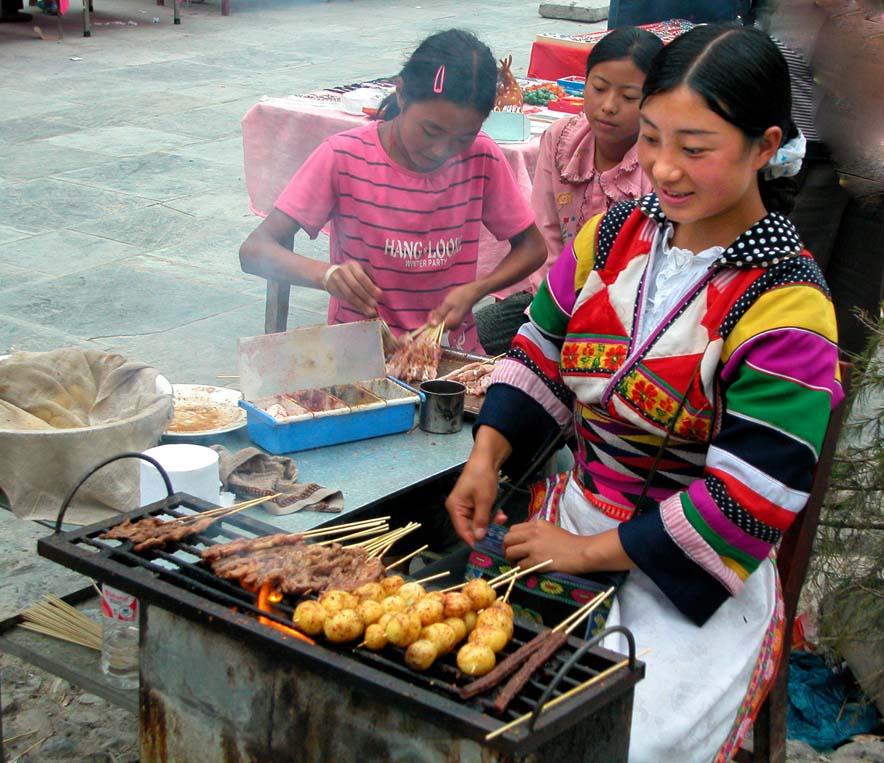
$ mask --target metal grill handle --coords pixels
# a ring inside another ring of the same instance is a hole
[[[62,503],[55,525],[55,533],[60,533],[64,516],[74,496],[79,489],[91,476],[102,468],[116,461],[128,458],[137,458],[151,463],[159,472],[167,492],[167,502],[174,492],[171,481],[163,466],[155,459],[142,453],[136,452],[126,452],[109,458],[96,465],[82,477],[78,481],[67,494]]]
[[[628,657],[629,661],[628,669],[635,670],[636,652],[634,636],[629,629],[621,625],[617,625],[606,628],[601,632],[578,648],[563,665],[544,691],[531,715],[529,723],[529,730],[533,733],[535,724],[545,705],[559,684],[571,669],[583,656],[590,649],[609,635],[615,632],[620,632],[626,637],[628,645]]]

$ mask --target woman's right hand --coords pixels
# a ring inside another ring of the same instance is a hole
[[[489,463],[474,456],[467,461],[457,482],[446,500],[446,506],[457,534],[471,547],[484,538],[492,508],[498,494],[498,471]],[[499,510],[492,520],[499,525],[507,521],[507,516]]]
[[[347,303],[356,310],[369,317],[375,317],[377,313],[377,301],[380,297],[381,291],[372,281],[359,262],[350,261],[341,264],[331,272],[325,285],[326,290],[333,296]]]

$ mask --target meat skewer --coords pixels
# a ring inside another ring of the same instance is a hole
[[[568,635],[600,605],[615,589],[611,587],[606,591],[596,596],[588,603],[567,617],[553,629],[541,632],[511,655],[506,658],[489,673],[462,688],[460,692],[461,699],[468,699],[495,687],[505,678],[521,668],[502,689],[493,706],[502,712],[537,670],[550,659],[567,640]],[[523,664],[525,658],[529,661]]]
[[[299,544],[303,542],[303,536],[299,534],[287,534],[282,533],[251,539],[240,539],[226,543],[214,545],[202,551],[202,560],[212,563],[225,557],[250,553],[282,546]]]
[[[499,713],[503,712],[509,704],[518,694],[534,673],[538,670],[567,642],[568,634],[563,631],[555,631],[551,630],[546,632],[547,637],[543,639],[530,655],[526,663],[509,679],[493,702],[492,709]]]
[[[133,522],[129,518],[99,536],[103,539],[131,540],[133,544],[133,550],[140,551],[164,545],[171,541],[179,541],[186,537],[201,532],[217,521],[250,507],[272,499],[280,494],[276,494],[249,500],[229,507],[213,509],[203,512],[167,520],[158,517],[148,516]]]
[[[438,365],[442,355],[440,343],[445,326],[441,324],[436,327],[426,327],[410,336],[402,337],[400,346],[392,355],[387,362],[387,373],[407,383],[427,381],[436,377]]]

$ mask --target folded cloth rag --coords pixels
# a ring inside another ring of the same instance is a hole
[[[219,475],[224,489],[229,490],[241,497],[280,494],[275,500],[266,502],[263,506],[269,513],[278,515],[294,513],[303,509],[333,513],[342,511],[344,503],[342,490],[323,487],[315,483],[297,483],[298,470],[293,460],[287,457],[269,455],[253,447],[245,448],[234,454],[222,446],[212,445],[213,449],[219,454]]]

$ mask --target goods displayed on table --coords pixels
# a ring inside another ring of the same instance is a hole
[[[405,431],[413,426],[415,409],[421,399],[415,392],[386,378],[380,322],[376,320],[327,326],[321,325],[297,329],[284,333],[239,339],[239,360],[241,384],[245,399],[238,404],[247,411],[247,426],[250,439],[271,453],[278,454]]]
[[[578,76],[585,72],[587,58],[593,47],[607,34],[609,30],[601,30],[596,32],[573,34],[546,32],[537,34],[532,45],[527,73],[530,78],[553,80],[571,75]],[[681,19],[674,19],[639,26],[657,35],[664,43],[668,43],[693,26],[691,22]]]
[[[523,93],[511,69],[512,55],[500,60],[500,65],[498,73],[497,93],[494,106],[494,111],[521,111],[523,100]]]

